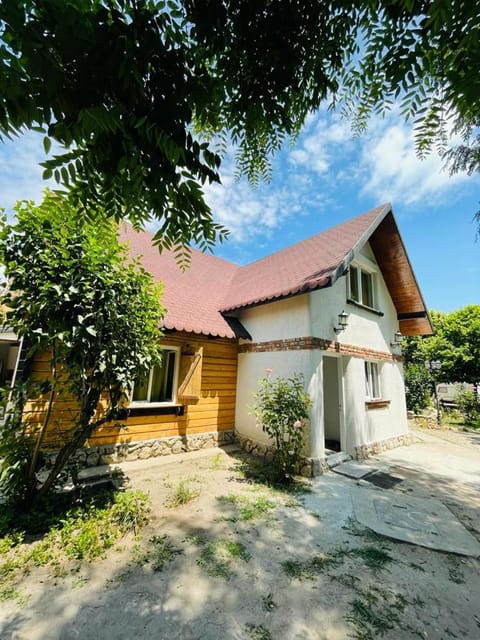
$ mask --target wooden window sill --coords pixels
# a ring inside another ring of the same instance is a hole
[[[369,400],[365,402],[365,405],[367,409],[374,409],[385,408],[389,406],[390,404],[390,400],[377,399],[375,400]]]
[[[143,406],[132,406],[128,408],[128,417],[137,416],[160,415],[172,415],[183,416],[185,411],[184,405],[174,404],[167,405],[161,406],[157,405],[149,406],[147,404]]]

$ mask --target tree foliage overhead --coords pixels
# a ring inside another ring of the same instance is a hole
[[[67,202],[49,193],[39,207],[25,201],[16,206],[17,220],[12,226],[4,222],[0,234],[0,256],[10,288],[0,301],[13,309],[8,315],[9,326],[28,344],[30,359],[39,354],[49,354],[50,368],[44,380],[27,379],[28,388],[22,390],[23,398],[35,399],[45,408],[43,425],[29,425],[25,419],[13,429],[4,426],[0,432],[0,458],[9,459],[2,447],[11,432],[24,434],[30,451],[24,461],[28,469],[25,488],[30,492],[35,490],[35,474],[39,465],[39,453],[48,430],[53,428],[52,410],[58,398],[73,402],[72,416],[61,415],[62,426],[59,438],[64,440],[48,479],[40,490],[47,492],[69,458],[100,425],[118,419],[136,377],[144,375],[159,361],[160,323],[164,310],[160,302],[161,292],[153,283],[150,275],[129,259],[125,248],[118,244],[115,223],[98,215],[91,221],[78,221],[78,212]],[[21,411],[16,414],[22,420]]]
[[[356,57],[350,59],[343,77],[357,110],[357,124],[362,128],[372,111],[388,109],[394,101],[399,103],[403,114],[415,122],[418,148],[421,152],[429,150],[434,141],[440,143],[441,149],[445,150],[450,129],[464,136],[464,141],[477,155],[463,166],[459,163],[461,154],[458,149],[450,151],[450,157],[458,163],[457,169],[479,170],[480,162],[478,142],[475,129],[480,123],[480,80],[477,69],[480,52],[480,7],[479,3],[460,0],[370,0],[361,13],[359,47]]]
[[[45,161],[45,173],[67,187],[76,204],[85,210],[101,208],[116,219],[126,216],[139,225],[152,215],[161,222],[156,241],[165,246],[195,242],[205,249],[225,237],[227,231],[215,223],[203,197],[202,185],[219,180],[222,150],[229,135],[238,148],[238,170],[254,182],[269,175],[269,157],[288,136],[296,136],[307,115],[326,99],[347,99],[361,129],[372,111],[400,97],[405,115],[416,120],[419,150],[427,150],[435,139],[444,140],[447,121],[465,137],[462,145],[449,153],[453,168],[479,169],[480,78],[477,72],[479,55],[479,3],[462,0],[337,0],[267,0],[19,0],[0,3],[0,135],[13,136],[33,127],[43,132],[46,153],[54,140],[65,151]]]
[[[106,213],[118,219],[126,215],[134,222],[141,223],[151,214],[162,222],[155,240],[167,246],[195,241],[204,249],[225,236],[225,229],[213,223],[211,213],[204,201],[201,186],[219,180],[220,157],[210,136],[228,132],[239,146],[239,167],[251,176],[268,175],[267,157],[287,136],[297,132],[304,119],[335,86],[335,76],[342,64],[342,49],[348,46],[353,17],[344,12],[342,20],[331,20],[338,3],[320,3],[307,0],[259,5],[251,0],[72,0],[26,0],[0,3],[0,133],[13,137],[29,127],[43,131],[46,152],[54,140],[66,151],[45,162],[45,177],[54,176],[87,211],[100,205]]]

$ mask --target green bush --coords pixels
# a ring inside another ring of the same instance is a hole
[[[291,481],[300,460],[304,443],[304,428],[309,416],[310,398],[303,385],[303,378],[300,374],[289,378],[272,378],[268,372],[265,377],[260,380],[258,390],[254,395],[253,413],[256,417],[264,432],[273,440],[274,452],[273,462],[278,481]]]
[[[461,389],[456,395],[455,400],[466,424],[480,429],[480,397],[471,390],[465,390]]]
[[[406,397],[407,409],[417,413],[429,406],[432,390],[432,379],[430,374],[423,365],[417,364],[413,364],[405,366],[405,377]]]

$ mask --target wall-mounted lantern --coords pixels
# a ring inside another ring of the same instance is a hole
[[[337,334],[346,329],[348,325],[348,314],[343,310],[338,316],[338,326],[334,326],[334,330]]]

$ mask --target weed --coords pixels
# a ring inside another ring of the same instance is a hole
[[[72,584],[72,588],[80,588],[84,586],[88,581],[88,577],[83,575],[78,575],[73,579]]]
[[[412,635],[417,635],[419,632],[408,625],[404,627],[400,616],[408,605],[415,602],[410,602],[400,593],[396,594],[378,587],[372,587],[368,590],[357,590],[357,596],[351,604],[351,612],[345,617],[355,628],[355,640],[373,640],[379,637],[383,637],[387,632],[397,627]]]
[[[187,504],[199,496],[201,490],[193,489],[190,485],[188,480],[181,480],[178,485],[175,489],[172,494],[167,500],[164,504],[169,508],[177,508],[183,506]]]
[[[120,528],[123,532],[132,531],[136,534],[138,529],[142,526],[148,523],[149,517],[148,515],[151,508],[151,503],[147,495],[140,491],[126,491],[116,494],[111,514],[112,520],[117,523]]]
[[[6,554],[9,550],[18,545],[22,543],[24,538],[24,534],[20,532],[14,532],[4,536],[4,537],[0,539],[0,555]]]
[[[247,632],[251,640],[272,640],[272,636],[270,632],[262,625],[258,625],[248,624],[247,627]]]
[[[213,577],[220,577],[228,580],[232,574],[232,560],[239,559],[248,562],[251,556],[243,545],[239,543],[221,539],[209,543],[204,546],[198,559],[197,564],[206,571],[207,574]]]
[[[360,557],[368,568],[374,572],[378,572],[384,568],[386,564],[393,561],[393,557],[383,549],[372,546],[367,546],[361,548],[355,549],[345,552],[348,555],[352,555]]]
[[[149,554],[148,560],[151,564],[153,570],[159,572],[163,570],[167,563],[171,562],[178,555],[182,553],[182,550],[174,546],[173,541],[166,535],[161,536],[154,536],[150,538],[151,550]]]
[[[289,560],[282,562],[282,568],[286,575],[292,579],[315,579],[315,577],[323,572],[328,568],[340,564],[343,560],[341,552],[336,555],[322,554],[318,554],[314,556],[308,561],[302,562],[294,560]]]
[[[425,568],[421,565],[417,563],[413,562],[410,562],[409,565],[412,568],[420,572],[426,573],[424,572],[426,572]]]
[[[225,456],[220,452],[211,458],[210,463],[210,469],[215,470],[227,469],[226,468],[226,463]]]
[[[265,611],[271,611],[277,607],[277,605],[274,601],[273,599],[273,595],[269,592],[266,596],[262,596],[262,606]]]
[[[374,638],[383,636],[388,631],[394,628],[395,624],[400,624],[400,619],[398,615],[383,599],[379,602],[379,598],[374,589],[367,591],[361,591],[359,596],[351,603],[351,612],[346,616],[346,620],[354,626],[356,634],[355,638],[359,640],[373,640]]]
[[[370,529],[363,527],[362,528],[354,518],[349,518],[346,525],[342,526],[342,529],[346,531],[351,535],[356,537],[360,537],[364,538],[373,542],[379,542],[384,543],[386,539],[382,535],[377,533]]]
[[[184,542],[190,542],[195,545],[198,546],[202,546],[206,545],[208,541],[206,537],[207,536],[199,535],[190,535],[185,537]]]
[[[232,505],[238,509],[238,515],[228,519],[234,522],[239,521],[250,521],[266,515],[269,511],[275,507],[275,504],[263,496],[259,496],[252,499],[245,496],[230,495],[222,496],[216,498],[221,502]]]
[[[448,572],[449,580],[457,584],[465,584],[465,576],[459,561],[456,557],[449,557],[449,561],[450,565],[448,568]]]
[[[18,590],[13,583],[9,582],[8,583],[0,586],[0,602],[12,601],[16,601],[20,605],[26,604],[27,597]]]
[[[131,566],[129,566],[120,572],[113,578],[107,579],[105,585],[107,589],[117,586],[117,584],[121,583],[127,579],[131,575],[133,570]]]
[[[345,573],[347,574],[341,574],[334,577],[338,582],[344,586],[355,590],[360,579],[358,576],[351,574]]]

